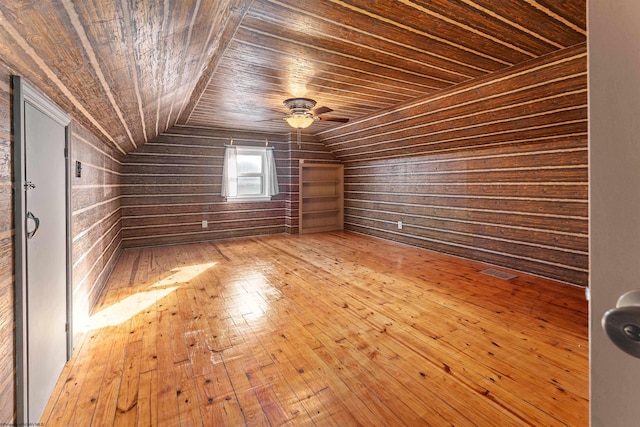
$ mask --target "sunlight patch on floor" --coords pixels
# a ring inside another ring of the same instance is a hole
[[[175,268],[171,270],[172,274],[150,286],[151,287],[160,287],[173,285],[188,282],[210,268],[216,265],[218,263],[215,262],[211,263],[199,264],[195,265]]]
[[[91,330],[112,326],[117,326],[132,318],[136,314],[144,310],[177,289],[177,286],[137,293],[126,298],[97,313],[90,317],[86,329]]]
[[[170,275],[149,286],[150,291],[144,291],[133,294],[114,304],[90,316],[83,329],[87,331],[108,327],[118,326],[127,321],[137,314],[143,311],[179,288],[177,285],[187,283],[216,264],[216,262],[182,267],[172,269]]]

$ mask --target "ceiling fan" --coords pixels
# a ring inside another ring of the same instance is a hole
[[[315,100],[307,98],[290,98],[283,101],[283,104],[290,110],[290,114],[283,119],[291,126],[297,129],[303,129],[308,127],[315,121],[332,121],[344,123],[348,122],[349,118],[331,117],[322,116],[322,114],[332,112],[333,110],[327,107],[319,107],[312,111],[312,109],[317,104]]]

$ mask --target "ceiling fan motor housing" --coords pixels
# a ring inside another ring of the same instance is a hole
[[[316,101],[312,99],[306,98],[290,98],[283,101],[283,104],[293,113],[304,113],[308,112],[316,105]]]

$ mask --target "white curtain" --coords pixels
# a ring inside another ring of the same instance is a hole
[[[224,197],[238,197],[238,175],[237,162],[238,148],[235,146],[226,146],[224,154],[222,183],[221,194]],[[263,148],[264,158],[266,160],[264,177],[266,186],[265,195],[270,197],[279,194],[279,187],[276,167],[273,149],[269,148]],[[254,148],[247,148],[242,154],[249,150],[255,155],[257,150]],[[242,146],[239,150],[243,150]]]
[[[237,197],[237,186],[238,182],[237,171],[237,163],[236,159],[237,153],[236,147],[232,146],[226,146],[224,154],[223,171],[221,195],[225,197]]]
[[[279,194],[279,187],[276,167],[273,149],[266,149],[266,159],[267,167],[266,171],[267,189],[267,195],[272,196]]]

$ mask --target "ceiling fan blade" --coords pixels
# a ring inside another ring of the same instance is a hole
[[[346,123],[350,120],[348,118],[332,117],[323,117],[321,116],[317,118],[321,121],[332,121],[337,122]]]
[[[334,111],[332,109],[324,106],[323,106],[316,108],[313,113],[315,114],[313,115],[318,115]]]

